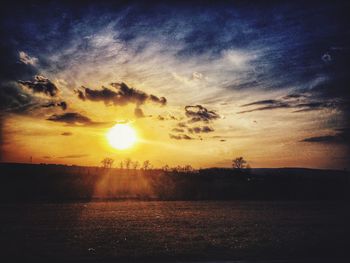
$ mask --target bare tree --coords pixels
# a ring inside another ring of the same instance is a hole
[[[149,160],[145,160],[143,163],[142,168],[144,170],[148,170],[149,169],[151,165]]]
[[[132,163],[132,160],[130,158],[126,158],[128,159],[125,159],[124,164],[125,162],[125,168],[129,170]]]
[[[167,164],[163,166],[162,169],[164,171],[169,171],[170,169],[169,165]]]
[[[110,158],[104,158],[101,162],[101,163],[104,169],[105,168],[111,168],[113,166],[114,160]]]
[[[120,161],[119,166],[120,169],[124,169],[124,165],[123,161]]]
[[[193,172],[194,170],[194,168],[190,165],[186,165],[183,167],[183,171],[186,172]]]
[[[247,163],[246,159],[245,161],[243,157],[239,157],[235,158],[232,162],[233,162],[232,164],[234,169],[236,169],[240,170],[245,168]]]
[[[138,167],[139,165],[139,163],[140,162],[136,161],[132,163],[132,166],[135,171]]]

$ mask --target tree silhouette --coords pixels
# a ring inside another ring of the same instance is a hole
[[[142,168],[144,170],[148,170],[150,168],[150,164],[151,165],[149,160],[145,160],[143,163]]]
[[[247,163],[246,159],[245,161],[243,157],[239,157],[235,158],[232,162],[233,162],[232,164],[234,169],[238,169],[240,170],[245,168]]]
[[[104,169],[105,168],[111,168],[114,162],[114,160],[110,158],[104,158],[101,162],[101,163]]]
[[[183,167],[183,171],[186,172],[193,172],[194,170],[194,168],[190,165],[186,165]]]
[[[134,161],[132,164],[133,169],[136,170],[138,168],[139,164],[139,162],[138,161]]]
[[[125,159],[124,164],[125,162],[125,168],[129,170],[132,163],[132,160],[130,158],[126,158],[128,159]]]
[[[162,169],[164,171],[169,171],[170,169],[169,165],[167,164],[163,166]]]

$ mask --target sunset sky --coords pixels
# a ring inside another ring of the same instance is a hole
[[[98,166],[103,158],[110,157],[118,162],[127,158],[140,161],[149,160],[155,167],[191,164],[195,167],[230,167],[233,157],[244,156],[252,167],[285,167],[350,168],[349,159],[349,80],[350,48],[349,5],[345,1],[335,4],[331,1],[318,3],[284,2],[267,4],[236,2],[205,5],[195,2],[184,4],[167,4],[111,3],[100,1],[89,1],[84,4],[61,4],[57,2],[46,4],[7,4],[1,8],[0,136],[1,162],[30,162],[31,156],[34,163],[53,163]],[[112,148],[105,135],[117,123],[126,123],[135,129],[138,140],[132,147],[122,150]]]

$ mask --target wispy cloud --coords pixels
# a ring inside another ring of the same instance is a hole
[[[19,60],[23,63],[27,65],[29,65],[36,66],[38,62],[38,58],[29,56],[26,52],[22,51],[20,51],[19,54]]]
[[[241,111],[237,112],[239,114],[252,112],[259,111],[271,110],[280,109],[293,108],[295,113],[305,112],[318,110],[331,109],[337,108],[341,104],[336,101],[328,101],[326,100],[322,101],[316,100],[304,94],[290,94],[278,99],[274,99],[262,100],[249,103],[243,105],[240,107],[260,106],[254,108]]]
[[[50,116],[50,117],[46,119],[53,122],[59,122],[71,125],[88,126],[109,126],[113,124],[109,122],[97,122],[93,121],[88,117],[76,112],[66,112],[68,113],[60,114],[54,114]]]
[[[339,144],[350,143],[350,130],[349,128],[345,128],[343,129],[339,129],[335,130],[336,133],[331,135],[327,135],[310,137],[303,139],[302,142],[315,143],[329,143],[333,144],[334,143]]]

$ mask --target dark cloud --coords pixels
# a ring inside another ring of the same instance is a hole
[[[2,30],[1,29],[0,36],[7,41],[2,41],[0,45],[0,55],[1,59],[0,64],[0,114],[4,115],[7,113],[24,113],[34,105],[37,103],[37,99],[31,94],[27,94],[22,88],[20,88],[17,82],[18,79],[26,79],[30,78],[38,73],[36,68],[19,62],[19,58],[18,49],[14,48],[14,42],[9,39],[9,34]]]
[[[71,132],[64,132],[60,134],[63,136],[70,136],[74,134]]]
[[[204,127],[196,127],[188,128],[188,132],[193,133],[207,133],[212,132],[215,130],[211,127],[207,126],[202,126]]]
[[[34,97],[31,95],[24,92],[20,89],[16,83],[12,82],[5,82],[7,83],[2,83],[0,89],[0,109],[2,113],[24,113],[28,111],[30,109],[38,104],[38,100]]]
[[[179,134],[177,135],[169,134],[169,136],[171,139],[180,140],[192,140],[195,139],[185,134]]]
[[[134,113],[135,117],[140,118],[144,118],[145,116],[142,109],[138,107],[136,109],[135,107]]]
[[[63,109],[61,110],[66,110],[68,106],[66,102],[64,101],[60,101],[62,102],[50,102],[42,105],[42,107],[46,108],[55,107],[60,107]]]
[[[265,100],[257,101],[250,103],[242,105],[241,106],[241,107],[245,107],[255,105],[274,105],[280,103],[280,101],[276,100],[272,100],[273,99],[269,100]]]
[[[339,106],[340,104],[336,102],[312,102],[308,103],[303,103],[292,106],[296,108],[301,108],[301,109],[293,111],[294,112],[305,112],[317,110],[329,109],[333,109],[337,108],[338,104]]]
[[[58,89],[51,81],[46,78],[39,75],[36,68],[29,64],[18,62],[21,60],[18,54],[18,50],[13,49],[13,47],[6,47],[7,44],[0,46],[1,61],[0,66],[1,71],[0,76],[0,109],[3,114],[11,113],[22,114],[29,114],[32,110],[40,108],[42,103],[46,101],[44,98],[35,96],[34,92],[48,95],[50,97],[56,96]],[[19,79],[29,79],[35,76],[34,81],[16,81]],[[34,91],[29,93],[28,90]],[[27,88],[23,88],[24,85]],[[60,106],[64,108],[64,105]]]
[[[211,127],[207,126],[203,126],[201,132],[203,133],[207,133],[212,132],[215,130]]]
[[[192,128],[188,128],[188,132],[193,133],[200,133],[201,132],[201,128],[199,127],[194,127]]]
[[[185,130],[180,128],[173,128],[172,131],[181,133],[184,132],[185,132]]]
[[[193,138],[185,134],[181,136],[183,137],[182,138],[186,140],[192,140]]]
[[[276,100],[277,99],[263,100],[257,101],[250,103],[242,105],[241,107],[260,106],[255,108],[237,112],[239,114],[252,112],[259,111],[279,109],[289,108],[293,108],[295,113],[300,112],[304,112],[317,110],[330,109],[336,108],[341,104],[337,101],[318,101],[304,94],[292,94],[284,96],[280,99]]]
[[[283,97],[284,100],[295,99],[300,99],[308,97],[306,94],[302,94],[294,93],[293,94],[289,94]]]
[[[302,142],[317,143],[329,143],[333,144],[334,143],[345,144],[349,144],[350,142],[350,128],[346,128],[342,129],[335,129],[336,133],[332,135],[328,135],[311,137],[303,139]]]
[[[85,101],[85,96],[83,91],[78,89],[75,89],[74,92],[78,94],[78,98],[84,101]]]
[[[208,123],[212,121],[213,120],[220,118],[220,117],[215,111],[211,111],[201,105],[193,105],[195,106],[187,105],[189,106],[185,106],[185,112],[186,116],[190,119],[186,122],[181,122],[177,123],[177,128],[174,128],[173,131],[178,132],[182,131],[183,133],[186,128],[188,132],[192,134],[196,134],[213,132],[215,130],[211,127],[206,125],[201,127],[202,126],[193,126],[192,128],[190,123],[194,123],[201,122]],[[173,138],[176,139],[185,139],[182,135],[178,135]],[[192,139],[194,138],[189,137]],[[199,139],[202,140],[202,138]]]
[[[250,110],[246,110],[238,112],[237,113],[239,114],[252,112],[259,111],[268,110],[279,109],[286,108],[290,108],[290,105],[287,103],[275,103],[277,104],[261,107],[255,108]]]
[[[47,120],[56,122],[60,122],[72,125],[91,126],[100,126],[105,125],[107,126],[112,124],[113,123],[105,122],[95,122],[93,121],[89,118],[79,113],[73,112],[67,112],[69,113],[59,114],[54,114],[48,118],[47,119]]]
[[[52,83],[49,79],[45,77],[40,75],[36,75],[33,81],[25,81],[19,80],[18,83],[19,83],[27,88],[31,90],[35,93],[42,93],[48,96],[54,97],[55,96],[58,94],[59,90],[54,83]]]
[[[58,122],[63,122],[69,124],[90,124],[92,123],[91,119],[79,113],[71,112],[67,112],[69,113],[59,114],[54,114],[47,119],[48,120]]]
[[[160,97],[160,98],[154,95],[150,94],[149,96],[149,100],[155,103],[157,103],[161,105],[166,105],[167,101],[168,100],[164,97]]]
[[[127,86],[124,82],[120,83],[111,83],[111,85],[115,90],[105,87],[99,90],[82,87],[83,90],[75,90],[79,98],[83,100],[99,101],[103,101],[107,105],[125,105],[131,103],[135,103],[133,104],[139,105],[143,104],[147,102],[152,102],[161,105],[166,105],[167,101],[165,97],[158,97],[154,95],[150,94],[150,95],[140,90],[135,89]]]
[[[220,118],[220,117],[216,112],[212,111],[209,110],[201,105],[197,105],[193,106],[189,105],[190,106],[185,106],[185,113],[188,118],[190,118],[190,122],[196,122],[200,121],[207,122]]]
[[[176,120],[178,119],[174,116],[172,115],[165,115],[167,116],[162,115],[158,115],[157,118],[158,120],[163,121],[172,120]]]
[[[184,122],[180,122],[176,125],[181,128],[186,128],[187,126],[188,125]]]

